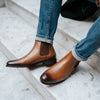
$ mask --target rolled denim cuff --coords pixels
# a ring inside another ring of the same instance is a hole
[[[88,58],[83,58],[76,52],[76,48],[74,47],[72,50],[72,54],[75,59],[79,61],[86,61],[87,59]]]
[[[51,44],[53,44],[53,40],[45,37],[36,36],[35,40],[42,41],[40,42],[45,42]]]

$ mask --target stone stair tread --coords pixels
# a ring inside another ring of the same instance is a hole
[[[3,52],[1,52],[1,48],[2,48],[0,44],[0,99],[3,100],[23,100],[21,99],[28,100],[44,100],[44,98],[32,87],[28,81],[26,81],[26,80],[16,68],[10,68],[6,67],[6,62],[9,60]]]
[[[49,86],[43,85],[40,81],[40,75],[48,68],[44,66],[45,67],[38,68],[34,70],[25,69],[21,69],[22,73],[23,73],[25,78],[27,77],[27,79],[34,87],[46,100],[76,100],[74,99],[78,100],[78,99],[82,100],[86,99],[87,100],[99,100],[100,96],[100,85],[99,87],[100,80],[99,73],[92,68],[84,62],[81,62],[75,73],[70,76],[67,80],[62,83],[58,84],[59,85]],[[0,40],[5,46],[6,47],[2,49],[2,48],[0,49],[9,59],[13,59],[18,58],[26,54],[32,47],[34,43],[33,42],[35,38],[35,36],[36,30],[33,30],[34,26],[33,28],[31,27],[18,16],[13,14],[13,13],[6,8],[0,8],[0,24],[1,28],[0,35],[1,35]],[[69,52],[58,44],[59,43],[54,42],[54,46],[56,50],[57,54],[57,59],[60,60],[64,55],[68,53]],[[12,57],[13,54],[15,57]],[[5,50],[8,49],[8,51]],[[11,52],[12,54],[9,53]],[[31,74],[30,72],[31,70]]]
[[[25,36],[28,37],[24,34],[26,33],[30,34],[31,37],[30,31],[32,34],[32,28],[29,28],[27,24],[21,18],[14,14],[6,8],[4,7],[5,8],[0,8],[0,90],[0,99],[3,100],[22,100],[22,98],[26,100],[30,99],[31,100],[44,100],[44,98],[31,86],[29,82],[27,82],[19,72],[17,68],[8,68],[6,67],[6,63],[7,61],[12,59],[16,59],[10,52],[11,50],[14,54],[18,54],[14,49],[14,47],[17,51],[21,51],[19,50],[18,49],[20,44],[20,48],[22,49],[22,47],[21,46],[25,39]],[[30,40],[30,39],[27,38],[27,40]],[[6,46],[4,49],[4,45]],[[22,36],[23,34],[24,36],[24,37]],[[30,41],[28,42],[32,43]],[[17,55],[16,55],[17,57],[19,56]],[[26,30],[23,29],[25,29],[26,27]],[[24,70],[26,69],[21,69]],[[20,35],[18,35],[19,33]],[[24,43],[23,45],[25,45]],[[13,96],[12,94],[13,92]],[[23,28],[22,27],[23,25]],[[20,33],[21,31],[21,34]]]
[[[31,49],[33,47],[31,47],[33,44],[33,40],[35,39],[36,29],[35,31],[34,27],[30,27],[27,23],[18,16],[14,14],[6,8],[0,8],[0,41],[4,44],[5,44],[6,47],[9,47],[10,52],[11,51],[18,57],[23,56],[21,55],[26,54],[27,50]],[[16,51],[22,52],[20,54],[16,53]],[[27,47],[27,43],[29,47],[30,44],[30,48],[28,47]],[[24,49],[24,53],[23,51]]]
[[[45,95],[45,92],[44,92],[41,94],[45,96],[45,97],[51,93],[56,99],[57,100],[99,100],[100,96],[100,91],[99,93],[100,88],[100,84],[99,86],[100,80],[100,74],[95,71],[89,66],[86,63],[82,62],[78,67],[74,73],[75,74],[73,74],[63,82],[59,84],[50,86],[41,84],[40,81],[40,77],[43,72],[47,69],[46,67],[42,67],[32,71],[33,76],[39,81],[35,84],[37,88],[38,87],[40,86],[39,90],[42,91],[47,91]],[[49,100],[53,100],[53,99],[51,96]]]
[[[19,5],[26,9],[30,12],[37,14],[35,15],[38,16],[39,15],[40,1],[41,0],[30,0],[26,1],[22,0],[12,0],[10,1],[14,2]]]

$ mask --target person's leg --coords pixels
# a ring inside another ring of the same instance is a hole
[[[61,6],[62,0],[41,0],[40,12],[39,16],[39,20],[37,32],[36,39],[37,40],[45,42],[50,43],[52,44],[53,42],[54,36],[57,26],[58,18],[61,10]]]
[[[81,41],[74,47],[76,48],[72,50],[73,52],[74,57],[79,60],[82,61],[80,60],[85,60],[89,58],[87,57],[90,57],[93,53],[97,51],[97,50],[100,46],[100,16],[93,25],[89,31],[86,37],[87,38],[85,38]]]
[[[87,0],[93,3],[96,3],[96,0]]]
[[[89,56],[90,57],[94,52],[96,52],[97,49],[100,48],[100,16],[93,25],[89,31],[86,37],[87,38],[85,38],[76,45],[74,49],[70,52],[57,63],[44,72],[41,76],[41,78],[40,78],[42,83],[47,84],[53,84],[61,82],[67,78],[75,69],[77,65],[78,65],[80,61],[87,60]]]
[[[20,66],[24,66],[39,65],[37,66],[44,65],[48,66],[50,65],[54,65],[52,64],[56,63],[56,56],[55,51],[52,45],[53,43],[53,39],[57,26],[58,18],[60,13],[62,0],[41,0],[40,10],[39,21],[37,31],[36,40],[35,38],[35,43],[31,51],[25,56],[19,59],[10,61],[7,62],[7,66],[18,66],[16,67]]]

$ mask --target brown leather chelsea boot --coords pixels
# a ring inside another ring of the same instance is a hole
[[[79,63],[79,61],[78,61],[73,57],[72,52],[69,52],[68,54],[57,63],[55,64],[43,73],[40,78],[41,82],[47,85],[55,84],[63,81],[73,72]]]
[[[26,66],[24,67],[33,66],[42,66],[43,65],[48,66],[52,65],[56,63],[56,56],[55,51],[52,45],[47,43],[38,41],[36,40],[34,45],[31,51],[25,56],[21,58],[16,60],[12,60],[7,62],[7,66],[12,67],[23,67]]]

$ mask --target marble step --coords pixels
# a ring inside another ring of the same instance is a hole
[[[4,7],[5,5],[5,1],[4,0],[0,0],[0,7]]]
[[[46,100],[37,92],[36,91],[32,86],[21,74],[17,68],[7,68],[6,66],[6,62],[10,59],[10,55],[9,57],[5,55],[5,53],[1,51],[1,47],[2,49],[4,46],[2,48],[1,42],[0,45],[0,99],[3,100],[24,100],[22,99],[27,100]],[[7,48],[3,49],[5,50]]]
[[[5,66],[8,60],[11,60],[19,58],[23,56],[28,53],[34,44],[36,32],[34,27],[30,27],[27,23],[18,16],[14,14],[6,8],[0,8],[0,23],[1,21],[0,26],[1,26],[0,29],[0,50],[6,57],[7,58],[8,58],[5,63]],[[17,68],[20,72],[28,81],[36,91],[38,91],[39,94],[41,94],[40,92],[32,82],[36,83],[35,82],[35,80],[33,80],[33,76],[30,70],[26,68]],[[56,51],[58,50],[57,56],[57,60],[61,59],[67,52],[66,50],[61,50],[59,45],[57,46],[56,47],[57,43],[54,43]],[[63,55],[59,55],[60,52]],[[41,98],[40,100],[42,100]]]
[[[6,65],[7,61],[12,59],[16,59],[15,55],[14,55],[7,49],[11,48],[10,45],[11,44],[13,43],[13,37],[12,38],[11,34],[15,36],[15,37],[16,38],[15,34],[12,32],[16,32],[15,33],[17,32],[12,29],[16,28],[17,31],[19,28],[14,26],[16,25],[14,24],[17,24],[17,26],[19,25],[15,22],[18,22],[19,21],[17,17],[18,16],[16,16],[6,8],[0,8],[0,27],[1,25],[0,30],[0,99],[3,100],[24,100],[22,99],[27,100],[45,100],[36,90],[32,84],[28,81],[24,78],[26,78],[30,77],[30,72],[28,72],[27,68],[10,68],[6,67]],[[27,75],[27,77],[23,77],[23,74]],[[22,25],[24,24],[22,20]],[[18,45],[14,42],[16,46]],[[16,40],[14,38],[14,40],[15,42]],[[3,46],[6,45],[7,47]],[[12,26],[10,25],[11,23],[12,25]],[[9,43],[6,42],[9,41]],[[13,44],[12,47],[14,47]],[[8,38],[10,37],[11,39]],[[25,73],[27,72],[28,74]],[[12,19],[12,23],[11,21]],[[17,49],[16,47],[15,49]],[[14,21],[15,20],[17,21]],[[20,30],[19,31],[20,33]],[[18,38],[17,39],[18,41]]]
[[[100,77],[100,73],[99,73],[87,64],[85,62],[81,62],[80,64],[74,73],[65,81],[61,83],[56,85],[50,86],[43,85],[40,81],[40,75],[48,68],[45,66],[38,68],[29,70],[31,69],[27,68],[17,68],[19,71],[27,80],[32,86],[38,94],[44,98],[44,100],[84,100],[99,100],[100,96]],[[34,44],[34,41],[36,33],[34,29],[35,29],[35,27],[31,27],[23,20],[18,16],[14,14],[6,8],[0,8],[0,30],[1,28],[0,35],[0,51],[4,54],[7,59],[4,63],[5,66],[7,64],[5,63],[9,60],[15,59],[23,56],[27,53],[28,53]],[[54,46],[57,52],[57,60],[60,60],[64,55],[68,53],[68,51],[67,49],[63,49],[58,43],[54,41]],[[32,100],[38,100],[37,98],[33,97],[36,98]],[[16,70],[16,67],[15,69],[12,70]],[[40,100],[42,100],[43,99],[38,99]],[[29,100],[31,99],[26,99]],[[10,69],[11,71],[11,68]]]
[[[63,46],[63,49],[70,51],[77,42],[78,42],[85,37],[89,29],[92,25],[95,22],[93,21],[95,20],[91,19],[84,21],[77,21],[65,18],[63,18],[60,16],[58,24],[58,28],[56,33],[55,35],[55,39],[54,41],[58,43],[62,48]],[[7,0],[6,5],[9,9],[15,13],[20,16],[26,21],[33,27],[33,25],[36,29],[37,28],[38,22],[39,10],[40,4],[40,0],[30,0],[26,1],[22,0]],[[100,56],[100,50],[99,50],[88,59],[87,63],[91,66],[96,70],[99,72],[100,72],[100,60],[99,62]],[[96,12],[95,17],[94,15],[94,19],[99,13]],[[65,0],[63,2],[64,4]],[[98,12],[100,10],[99,8]]]

